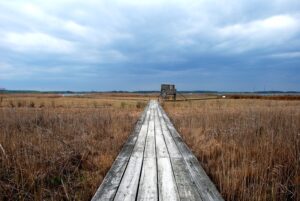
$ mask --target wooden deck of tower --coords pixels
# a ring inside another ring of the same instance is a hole
[[[134,131],[127,141],[93,198],[92,201],[107,201],[114,200],[119,201],[123,200],[134,201],[136,200],[153,201],[159,200],[164,201],[175,201],[179,200],[186,201],[200,200],[204,201],[223,200],[220,194],[203,169],[200,165],[197,159],[192,153],[184,142],[166,114],[157,101],[150,101],[147,107],[137,123]]]

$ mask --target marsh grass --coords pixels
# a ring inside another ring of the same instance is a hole
[[[251,200],[300,200],[300,101],[251,100],[207,100],[205,101],[194,101],[169,103],[164,103],[164,107],[179,131],[188,145],[196,155],[208,174],[219,189],[225,200],[238,200],[242,201]]]
[[[146,103],[141,100],[122,101],[127,105],[122,108],[122,102],[117,100],[93,98],[72,98],[41,96],[42,97],[30,96],[23,97],[9,95],[11,96],[1,98],[0,119],[0,200],[90,200],[113,162],[134,126],[142,109],[139,105]]]

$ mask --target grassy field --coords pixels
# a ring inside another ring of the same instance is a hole
[[[132,130],[134,125],[149,99],[156,98],[157,94],[142,95],[136,94],[111,94],[106,93],[64,97],[60,95],[50,94],[46,95],[36,94],[28,94],[0,95],[0,200],[90,200]],[[164,102],[164,107],[186,142],[193,151],[226,200],[300,200],[300,101],[293,97],[289,102],[290,97],[268,98],[236,96],[224,99],[214,99],[218,96],[189,95],[184,95],[194,101]]]
[[[149,97],[132,94],[104,94],[69,97],[63,97],[59,95],[38,95],[17,94],[0,96],[0,200],[90,200],[98,187],[134,126]]]
[[[209,100],[178,102],[165,102],[164,107],[172,120],[175,126],[182,135],[185,141],[195,154],[226,200],[300,200],[300,101],[296,100],[292,101],[248,99],[229,99]]]

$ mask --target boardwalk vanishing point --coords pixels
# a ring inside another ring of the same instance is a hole
[[[219,201],[223,200],[220,194],[199,163],[197,159],[183,141],[179,134],[162,108],[157,101],[151,100],[147,106],[144,112],[137,123],[134,131],[130,136],[91,201],[136,201],[134,200],[153,201],[192,201],[196,200],[203,201]]]

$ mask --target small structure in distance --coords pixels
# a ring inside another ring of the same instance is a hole
[[[160,95],[163,99],[167,99],[169,95],[170,96],[174,96],[173,97],[174,102],[176,99],[176,89],[174,84],[161,84],[161,90]]]

